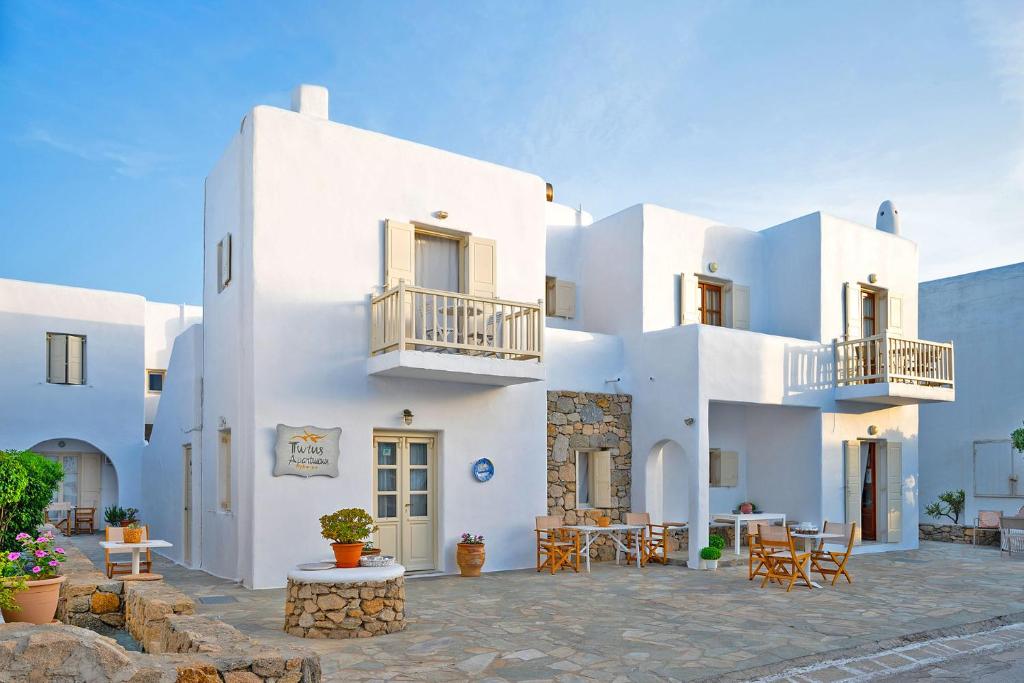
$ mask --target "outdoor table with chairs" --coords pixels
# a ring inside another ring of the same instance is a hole
[[[95,533],[95,523],[96,507],[80,507],[68,502],[55,502],[48,505],[44,513],[44,522],[51,523],[66,536],[82,533],[90,534]]]
[[[787,585],[787,593],[796,585],[805,586],[809,589],[823,587],[810,579],[810,572],[818,573],[824,581],[831,575],[833,587],[841,575],[852,584],[852,578],[846,568],[856,537],[856,523],[843,524],[826,521],[821,531],[816,529],[803,531],[765,522],[748,525],[748,543],[749,547],[748,578],[762,577],[761,588],[766,587],[771,582]],[[795,539],[803,539],[803,550],[797,551]],[[845,545],[845,549],[829,550],[826,545]]]

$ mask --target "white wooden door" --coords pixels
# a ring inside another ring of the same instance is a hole
[[[192,479],[192,444],[185,444],[183,448],[183,507],[182,530],[182,559],[185,564],[191,564],[191,526],[192,522],[191,511]]]
[[[890,441],[886,443],[887,503],[887,542],[892,543],[901,543],[902,535],[903,478],[902,473],[902,443]]]
[[[382,553],[392,555],[410,571],[435,569],[436,528],[435,437],[427,435],[379,434],[374,439],[374,487],[375,521],[379,528],[375,540]]]
[[[861,540],[862,502],[863,485],[861,469],[861,445],[858,440],[844,442],[845,459],[846,509],[846,523],[856,523],[855,537],[858,544]]]

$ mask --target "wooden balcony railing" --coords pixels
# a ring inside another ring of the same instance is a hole
[[[885,334],[865,338],[835,342],[836,386],[845,386],[881,382],[905,383],[918,385],[954,388],[954,353],[952,344],[902,338]]]
[[[397,350],[422,350],[522,360],[543,360],[542,336],[544,320],[541,303],[522,303],[417,287],[401,283],[371,300],[371,355]]]

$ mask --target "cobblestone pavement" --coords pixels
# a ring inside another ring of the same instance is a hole
[[[751,680],[795,666],[856,654],[903,645],[915,634],[937,634],[969,624],[1017,614],[1024,621],[1024,563],[999,557],[998,550],[925,542],[920,550],[854,556],[849,567],[856,583],[811,590],[794,588],[791,594],[774,585],[764,589],[746,579],[746,566],[703,572],[672,566],[627,567],[596,563],[592,574],[539,574],[531,570],[487,574],[475,580],[456,577],[414,578],[407,581],[408,630],[383,637],[345,641],[306,640],[304,644],[320,652],[327,681],[402,680],[579,681],[583,680],[626,681],[691,680],[726,676],[732,680]],[[155,569],[174,585],[197,598],[199,613],[218,617],[260,640],[295,643],[295,638],[282,633],[284,589],[249,591],[236,584],[157,559]],[[101,562],[103,558],[94,538],[76,538],[74,543]]]

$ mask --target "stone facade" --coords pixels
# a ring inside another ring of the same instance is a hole
[[[1000,546],[1000,533],[998,529],[977,529],[960,525],[944,524],[930,524],[920,523],[919,528],[919,539],[932,541],[970,544],[974,543],[974,534],[978,532],[978,545],[991,546]]]
[[[591,523],[598,517],[607,515],[614,523],[624,521],[624,514],[631,510],[631,469],[632,465],[631,426],[632,399],[630,395],[560,391],[549,391],[547,395],[547,446],[548,514],[561,516],[566,524]],[[610,450],[612,459],[611,485],[612,489],[611,508],[581,509],[577,507],[577,451],[586,449]],[[591,558],[605,560],[614,558],[614,546],[607,538],[599,538],[591,547]]]
[[[404,630],[406,625],[404,576],[388,580],[344,583],[312,583],[288,582],[284,630],[289,634],[303,637],[342,639],[378,636]]]

